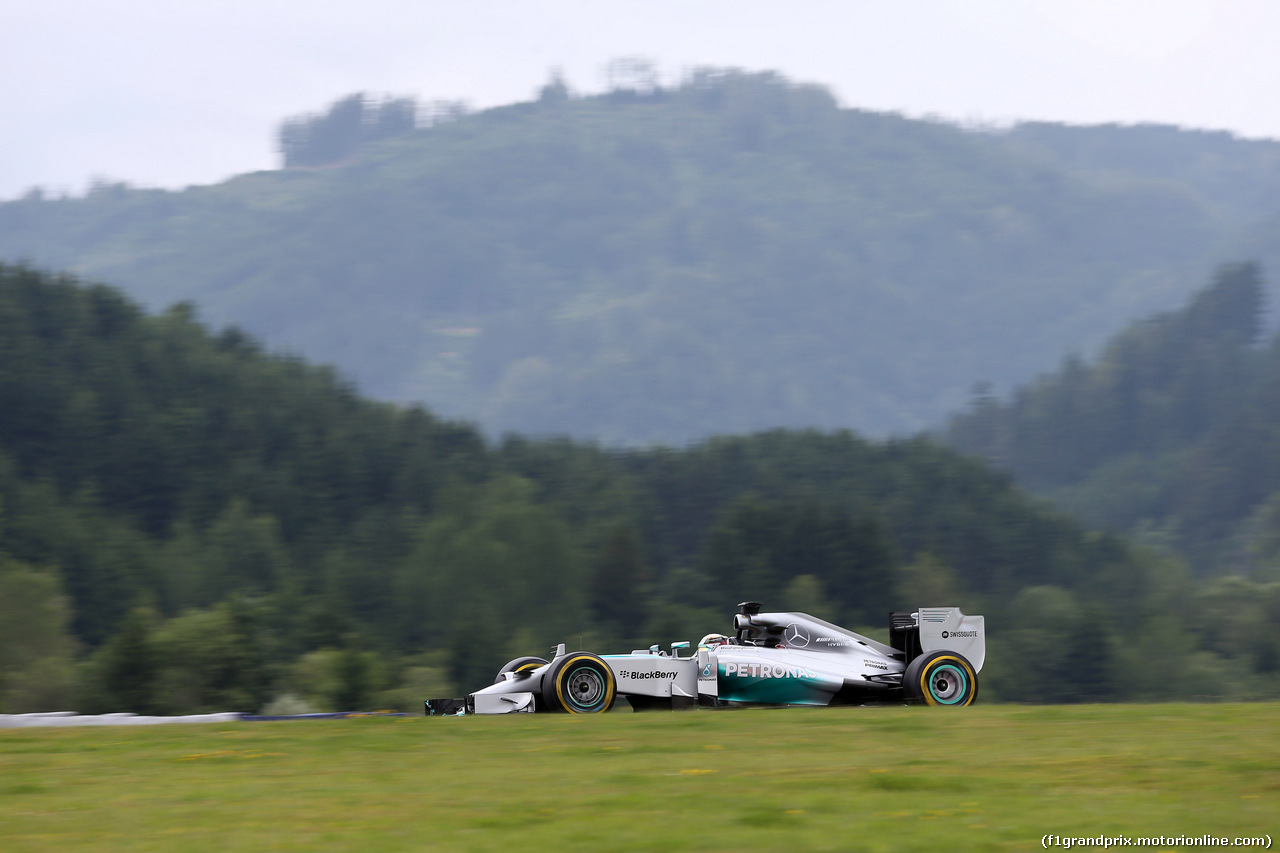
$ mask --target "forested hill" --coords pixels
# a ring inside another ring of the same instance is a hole
[[[549,84],[536,101],[472,114],[446,104],[415,130],[413,104],[344,98],[322,115],[292,119],[281,130],[287,168],[175,193],[102,184],[82,198],[27,197],[0,205],[0,257],[110,281],[155,310],[189,299],[215,324],[235,323],[274,347],[337,366],[372,398],[423,402],[435,411],[476,421],[486,430],[591,437],[607,443],[683,442],[717,433],[785,426],[856,429],[870,434],[907,433],[929,426],[962,407],[976,381],[1004,390],[1052,368],[1066,351],[1093,351],[1130,318],[1174,307],[1236,245],[1265,253],[1277,247],[1254,226],[1280,210],[1280,144],[1164,128],[1069,128],[1033,124],[997,134],[839,107],[828,92],[768,74],[703,71],[670,90],[640,85],[582,99]]]
[[[979,463],[922,439],[876,443],[842,432],[774,432],[712,439],[683,450],[611,451],[563,440],[486,443],[475,429],[408,408],[363,399],[329,370],[267,353],[234,329],[211,335],[184,305],[151,317],[111,288],[0,264],[0,710],[189,710],[418,707],[426,695],[487,684],[503,661],[565,642],[611,652],[723,630],[735,602],[751,598],[882,631],[888,609],[953,603],[988,616],[992,643],[983,695],[1025,700],[1265,694],[1275,686],[1265,675],[1279,651],[1270,634],[1221,635],[1219,613],[1267,606],[1274,589],[1252,581],[1220,588],[1192,586],[1180,566],[1055,514]]]
[[[976,399],[968,412],[952,420],[945,437],[956,448],[983,456],[1033,490],[1049,496],[1092,524],[1138,534],[1191,555],[1202,570],[1251,572],[1280,565],[1280,334],[1264,334],[1264,296],[1260,268],[1246,264],[1225,267],[1182,308],[1138,322],[1114,338],[1094,361],[1068,358],[1061,368],[1003,400],[991,395]]]

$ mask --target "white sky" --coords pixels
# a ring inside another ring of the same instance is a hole
[[[318,110],[355,91],[465,101],[477,108],[530,99],[555,67],[579,93],[603,90],[608,60],[633,54],[655,60],[667,83],[700,64],[778,71],[794,80],[828,85],[844,105],[989,123],[1033,118],[1083,123],[1150,121],[1229,130],[1246,137],[1280,137],[1280,0],[642,0],[100,0],[2,0],[0,15],[0,199],[11,199],[32,186],[79,193],[94,176],[146,186],[182,187],[276,166],[275,130],[286,116]]]

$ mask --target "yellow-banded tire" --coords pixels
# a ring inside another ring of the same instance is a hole
[[[544,675],[542,683],[542,695],[544,706],[550,710],[562,710],[574,714],[602,713],[611,709],[616,696],[616,680],[610,667],[598,656],[588,652],[573,652],[554,661],[550,670]]]
[[[976,672],[968,660],[961,654],[950,651],[933,651],[917,657],[907,667],[903,677],[903,686],[908,698],[928,705],[950,707],[961,707],[973,704],[978,694],[978,681]]]
[[[547,664],[549,662],[542,658],[534,656],[527,656],[514,659],[505,664],[499,671],[495,679],[494,683],[498,683],[504,680],[504,675],[509,672],[526,672],[531,671]]]

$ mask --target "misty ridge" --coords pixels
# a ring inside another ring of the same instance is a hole
[[[476,112],[459,103],[350,95],[319,112],[282,121],[277,140],[284,168],[174,193],[102,183],[83,198],[28,197],[0,205],[0,257],[110,282],[154,310],[189,300],[212,325],[235,324],[274,348],[333,365],[372,398],[424,404],[442,415],[475,421],[489,434],[566,435],[616,445],[680,444],[713,435],[777,427],[851,428],[870,435],[908,434],[936,426],[965,407],[977,386],[1001,395],[1055,366],[1069,353],[1091,356],[1131,320],[1180,305],[1223,262],[1275,260],[1280,144],[1168,127],[1070,127],[1040,123],[984,131],[841,107],[827,90],[772,74],[704,68],[665,88],[641,59],[612,65],[608,92],[579,97],[554,74],[530,102]]]

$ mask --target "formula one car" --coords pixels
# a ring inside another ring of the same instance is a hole
[[[985,660],[985,629],[983,616],[966,616],[956,607],[923,608],[890,614],[890,646],[806,614],[794,612],[760,613],[759,602],[743,602],[733,620],[734,637],[709,633],[692,652],[688,642],[672,643],[668,653],[656,646],[620,655],[599,655],[585,651],[568,652],[559,644],[551,658],[520,657],[503,665],[494,683],[463,698],[426,700],[427,715],[482,714],[553,711],[583,714],[608,712],[620,695],[636,710],[753,705],[827,705],[910,702],[957,707],[973,704],[978,694],[977,675]]]

